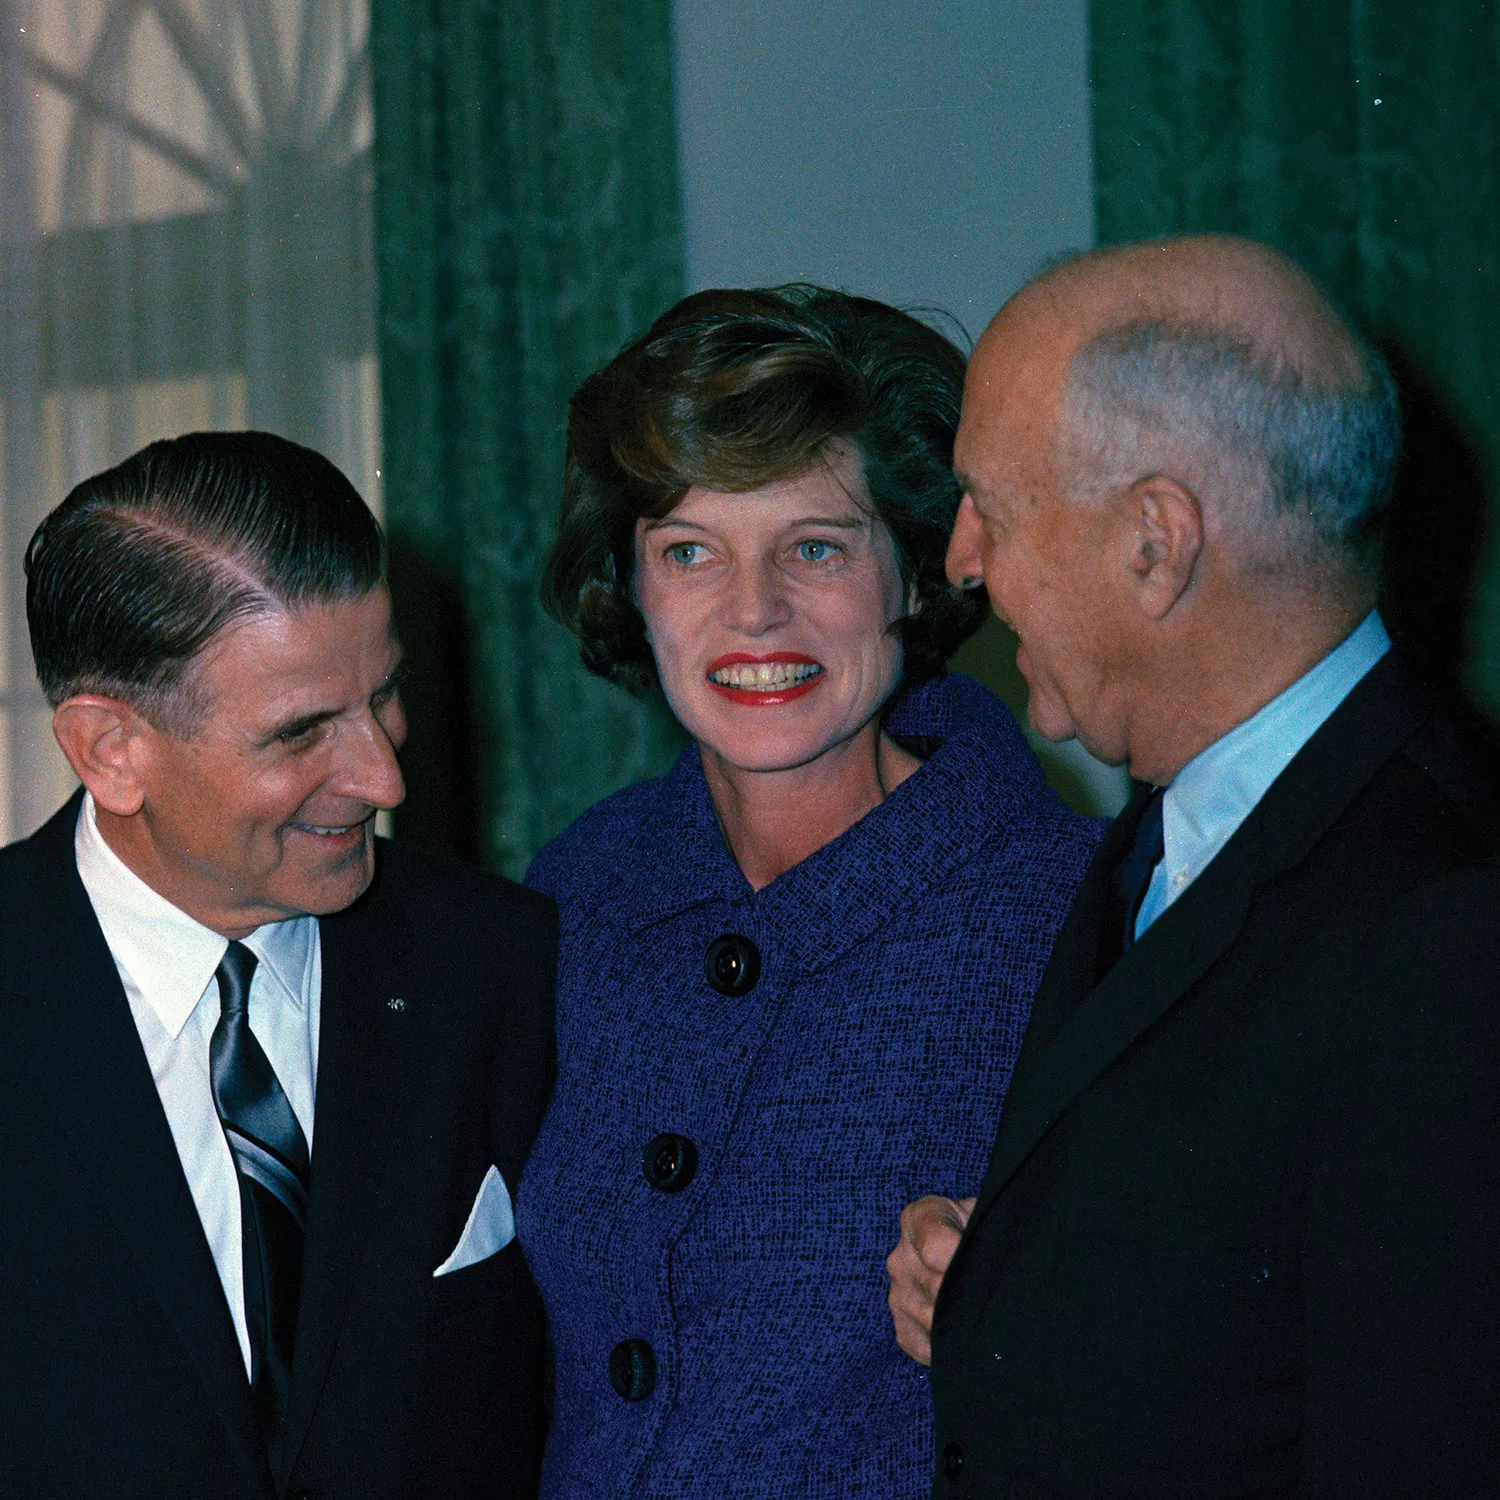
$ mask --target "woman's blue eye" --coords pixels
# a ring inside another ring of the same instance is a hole
[[[820,540],[809,540],[798,544],[798,555],[804,560],[811,562],[820,562],[827,559],[834,549],[828,542]]]
[[[668,557],[674,562],[685,565],[690,564],[697,560],[698,544],[692,543],[678,543],[668,549]]]

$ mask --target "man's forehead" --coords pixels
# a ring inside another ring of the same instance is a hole
[[[965,385],[960,427],[955,447],[955,464],[965,469],[1021,456],[1009,452],[1017,442],[1041,442],[1054,430],[1057,405],[1070,354],[1057,330],[1035,325],[1031,320],[994,320],[974,351]]]
[[[980,345],[1025,365],[1054,364],[1070,356],[1088,327],[1098,321],[1103,311],[1097,286],[1065,271],[1056,271],[1020,289],[1002,306],[982,335]]]
[[[200,653],[191,670],[204,687],[220,686],[217,707],[259,705],[288,695],[318,691],[320,686],[333,693],[344,679],[385,676],[399,664],[401,653],[383,587],[358,598],[303,606],[274,605],[227,627]]]

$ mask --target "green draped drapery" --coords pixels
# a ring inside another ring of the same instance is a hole
[[[1098,236],[1101,244],[1186,230],[1232,230],[1264,239],[1291,252],[1336,292],[1394,357],[1407,406],[1409,437],[1389,549],[1387,607],[1418,646],[1447,666],[1467,649],[1467,682],[1491,710],[1500,710],[1500,560],[1494,540],[1500,453],[1500,7],[1487,0],[1091,0],[1091,53]]]
[[[582,671],[574,642],[541,614],[536,585],[556,514],[567,398],[577,383],[679,295],[680,263],[668,0],[373,0],[371,24],[386,513],[398,623],[415,668],[409,686],[408,800],[398,817],[403,836],[472,856],[516,876],[541,844],[591,802],[623,783],[661,770],[678,738],[665,715]]]

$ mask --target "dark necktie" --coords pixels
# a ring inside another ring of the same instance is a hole
[[[257,957],[241,943],[231,942],[216,972],[222,1011],[209,1043],[213,1099],[236,1165],[241,1195],[246,1315],[252,1351],[252,1392],[274,1468],[279,1457],[280,1427],[286,1413],[299,1296],[303,1233],[306,1214],[309,1155],[304,1135],[266,1055],[249,1027],[248,998]]]
[[[1110,877],[1100,924],[1096,981],[1101,980],[1130,948],[1135,940],[1135,922],[1154,870],[1164,853],[1162,813],[1164,791],[1156,787],[1146,800],[1132,846]]]

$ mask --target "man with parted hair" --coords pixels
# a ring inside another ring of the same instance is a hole
[[[897,1338],[932,1370],[937,1427],[936,1496],[1470,1496],[1500,1492],[1500,927],[1500,778],[1493,753],[1394,652],[1376,608],[1381,531],[1398,445],[1398,405],[1388,371],[1302,270],[1264,245],[1198,235],[1101,251],[1052,269],[1007,303],[977,345],[954,457],[965,491],[948,557],[952,582],[979,585],[1018,635],[1033,725],[1050,739],[1072,737],[1145,784],[1102,844],[1061,934],[1037,998],[978,1200],[918,1199],[888,1262]]]
[[[77,487],[40,526],[27,553],[29,626],[39,676],[54,707],[54,733],[83,787],[37,835],[0,852],[0,1487],[5,1496],[245,1497],[520,1496],[534,1494],[542,1428],[543,1314],[514,1236],[510,1201],[552,1084],[552,903],[509,883],[375,838],[375,814],[401,802],[404,720],[379,527],[345,478],[320,455],[269,434],[208,432],[157,443]]]

